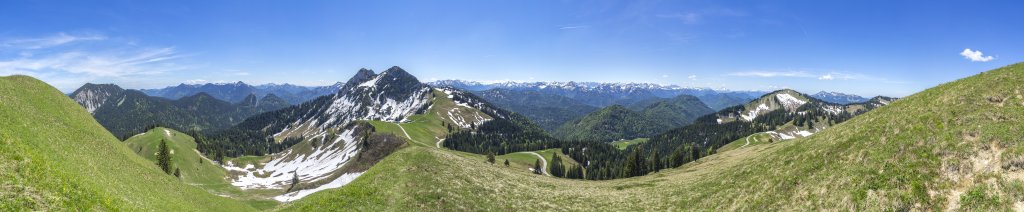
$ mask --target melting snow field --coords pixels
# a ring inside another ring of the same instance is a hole
[[[801,131],[792,132],[788,133],[781,133],[773,131],[771,131],[765,132],[775,137],[779,138],[783,140],[788,140],[797,138],[802,137],[807,137],[812,135],[813,133],[809,131],[805,130],[801,130]]]
[[[741,114],[741,116],[744,120],[751,121],[757,117],[761,111],[765,111],[770,110],[768,106],[762,103],[753,110],[749,111],[748,114],[744,115]]]
[[[350,173],[344,174],[329,183],[325,184],[313,189],[301,190],[274,197],[275,200],[282,202],[288,202],[300,199],[306,196],[316,192],[328,189],[338,188],[349,183],[353,181],[365,172],[360,172],[358,173]]]
[[[293,153],[291,148],[285,152],[272,155],[273,159],[261,168],[248,164],[244,167],[238,167],[230,161],[223,167],[230,171],[243,173],[230,183],[235,186],[244,189],[279,189],[287,187],[294,176],[293,172],[298,172],[299,179],[304,182],[311,182],[322,180],[351,160],[357,152],[353,130],[347,130],[331,143],[334,145],[323,145],[308,154]],[[344,149],[338,149],[337,145],[344,145]]]
[[[789,94],[785,93],[780,93],[782,94],[777,94],[776,97],[779,101],[779,102],[783,104],[785,108],[792,110],[793,110],[800,107],[801,106],[807,102],[803,101]]]

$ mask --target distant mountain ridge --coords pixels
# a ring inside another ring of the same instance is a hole
[[[514,82],[484,83],[460,80],[440,80],[427,83],[433,86],[447,86],[476,92],[497,88],[511,90],[519,90],[536,91],[544,93],[565,96],[595,107],[605,107],[616,104],[626,105],[652,98],[672,98],[683,94],[701,97],[712,95],[727,95],[737,97],[741,99],[753,99],[765,93],[764,91],[735,91],[717,90],[706,88],[697,88],[672,85],[663,85],[651,83],[612,83],[590,82]],[[733,103],[739,104],[743,102],[727,102],[725,106],[729,106]]]
[[[552,132],[566,122],[586,115],[601,108],[582,103],[574,99],[562,96],[538,91],[524,90],[514,90],[499,88],[496,88],[487,90],[474,92],[480,97],[483,98],[499,107],[524,115],[547,131]]]
[[[237,103],[232,103],[220,100],[207,93],[200,93],[175,100],[149,96],[138,90],[126,90],[112,84],[86,84],[72,93],[70,97],[89,111],[98,122],[119,138],[124,139],[129,136],[141,133],[148,127],[154,125],[162,125],[180,130],[207,130],[227,128],[255,114],[279,109],[290,105],[282,99],[271,94],[258,99],[255,94],[249,94],[241,101]]]
[[[239,81],[232,83],[180,84],[176,86],[172,86],[156,89],[141,89],[142,92],[148,95],[170,99],[179,99],[183,97],[190,96],[200,93],[206,93],[218,99],[229,102],[235,103],[243,100],[251,94],[261,97],[272,94],[284,100],[290,104],[298,104],[315,98],[320,96],[332,94],[336,92],[344,85],[340,82],[327,86],[302,86],[290,84],[276,84],[250,85]]]
[[[844,104],[859,103],[868,101],[869,99],[856,95],[837,92],[830,92],[822,91],[817,93],[809,96],[828,102],[840,104]]]
[[[599,110],[577,119],[567,122],[554,131],[554,135],[562,139],[579,140],[609,141],[647,137],[689,124],[697,118],[715,112],[705,105],[696,97],[689,95],[681,95],[670,99],[653,99],[628,106],[613,105]]]

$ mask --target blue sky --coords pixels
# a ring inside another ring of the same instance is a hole
[[[1019,1],[365,1],[275,2],[253,1],[5,1],[0,4],[0,75],[23,74],[35,76],[68,93],[86,82],[115,83],[128,88],[155,88],[187,82],[243,81],[256,84],[275,82],[320,86],[347,79],[362,66],[380,71],[397,64],[423,80],[452,79],[487,81],[563,81],[644,82],[742,90],[769,90],[788,87],[807,92],[830,90],[869,96],[880,95],[903,96],[946,82],[1021,61],[1024,56],[1024,18]]]

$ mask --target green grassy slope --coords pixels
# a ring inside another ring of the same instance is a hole
[[[979,211],[1010,210],[1024,206],[1024,147],[1020,133],[1024,124],[1024,64],[1017,64],[937,86],[839,124],[807,138],[734,148],[673,169],[642,177],[604,181],[582,181],[542,177],[499,166],[484,165],[476,156],[434,148],[414,146],[397,151],[348,186],[319,193],[284,207],[290,210],[322,209],[461,210],[572,210],[576,209],[627,210],[645,209],[652,210],[822,210],[935,210],[958,209]]]
[[[38,80],[23,75],[0,78],[0,129],[0,211],[23,210],[116,210],[139,211],[143,210],[180,211],[250,211],[251,207],[233,200],[216,196],[181,182],[177,178],[163,173],[151,162],[138,156],[96,122],[83,108],[56,89]]]
[[[625,140],[621,140],[612,142],[610,143],[620,150],[623,150],[627,148],[627,147],[631,145],[643,143],[649,140],[649,138],[637,138],[635,139]]]
[[[279,203],[269,198],[284,192],[273,190],[242,190],[232,185],[226,178],[228,174],[226,170],[214,163],[209,159],[201,156],[196,150],[197,145],[191,136],[168,128],[158,127],[144,133],[130,137],[125,143],[131,151],[148,160],[155,163],[160,141],[165,140],[172,154],[172,169],[177,168],[181,171],[181,181],[187,184],[201,188],[216,195],[229,197],[240,200],[257,208],[272,208]],[[238,164],[245,164],[242,159],[234,162]],[[249,158],[263,158],[254,156]]]

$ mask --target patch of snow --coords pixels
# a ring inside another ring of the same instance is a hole
[[[287,193],[283,195],[277,196],[272,198],[280,202],[288,202],[300,199],[306,196],[314,193],[320,191],[328,189],[338,188],[347,184],[353,181],[363,174],[365,172],[361,172],[357,173],[347,173],[340,176],[329,183],[320,186],[316,188],[303,190]]]
[[[744,120],[751,121],[757,117],[761,112],[761,111],[765,111],[769,110],[769,107],[765,104],[761,103],[763,104],[758,105],[755,109],[750,111],[745,115],[741,114],[741,116]]]
[[[168,137],[172,137],[172,135],[170,131],[166,129],[163,129],[163,132],[164,130],[166,136]]]
[[[831,114],[836,115],[840,114],[843,112],[843,108],[842,106],[834,105],[826,105],[822,106],[822,109]]]
[[[381,78],[378,77],[376,77],[372,79],[362,83],[359,85],[357,86],[362,87],[371,87],[375,86],[377,81]]]
[[[717,119],[717,123],[720,124],[723,122],[722,119],[718,118],[720,119]]]
[[[354,134],[354,130],[348,129],[332,142],[321,145],[308,154],[293,153],[291,149],[281,153],[273,154],[272,160],[260,168],[256,168],[252,163],[243,168],[238,167],[229,161],[224,168],[230,171],[243,172],[240,176],[232,180],[231,184],[242,189],[277,189],[289,186],[294,172],[298,172],[299,181],[308,182],[321,180],[342,167],[354,157],[358,151]],[[337,145],[343,145],[344,149],[337,149]],[[313,139],[320,137],[308,138]]]
[[[776,99],[786,108],[790,110],[794,110],[799,107],[806,103],[806,101],[801,100],[787,93],[781,93],[776,95]]]

